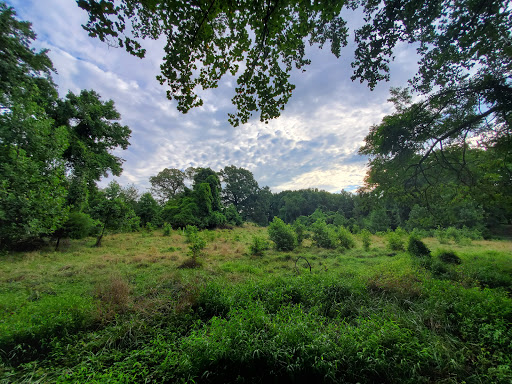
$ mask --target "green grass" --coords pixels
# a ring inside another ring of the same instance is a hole
[[[218,383],[238,382],[455,383],[509,383],[512,379],[512,242],[475,240],[468,244],[441,244],[435,238],[423,239],[432,252],[431,262],[425,264],[403,251],[389,251],[386,237],[371,236],[371,248],[366,251],[357,236],[355,248],[327,250],[311,246],[311,239],[290,253],[268,249],[262,255],[252,256],[250,249],[254,237],[269,238],[264,228],[247,226],[231,230],[210,231],[204,235],[208,242],[200,261],[201,268],[177,268],[189,258],[184,235],[176,230],[166,237],[159,230],[149,234],[119,234],[106,237],[102,248],[93,248],[94,239],[68,242],[57,253],[50,248],[39,251],[2,256],[0,267],[0,382],[121,383],[146,382],[195,382]],[[460,264],[443,263],[437,256],[442,250],[454,251],[462,259]]]

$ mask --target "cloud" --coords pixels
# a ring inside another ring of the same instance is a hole
[[[297,86],[281,117],[266,124],[261,123],[256,116],[245,125],[234,128],[227,123],[227,113],[235,111],[230,99],[234,96],[235,79],[231,76],[221,81],[218,88],[199,92],[205,104],[184,115],[176,111],[176,103],[166,98],[166,88],[155,81],[163,55],[164,41],[145,41],[147,57],[141,60],[89,37],[80,25],[87,22],[87,14],[71,0],[9,0],[9,4],[15,7],[20,18],[31,21],[38,36],[37,48],[50,48],[50,56],[59,73],[55,77],[62,97],[70,90],[76,93],[83,89],[95,89],[105,100],[112,99],[122,117],[122,124],[128,125],[132,130],[131,145],[126,151],[117,151],[116,155],[125,159],[123,175],[118,179],[121,184],[133,183],[142,190],[149,188],[149,177],[167,167],[184,169],[190,166],[210,167],[216,171],[231,164],[251,170],[260,186],[269,185],[274,192],[286,189],[319,188],[334,192],[343,189],[356,189],[364,180],[366,159],[356,154],[371,125],[379,123],[383,116],[391,112],[391,106],[386,102],[389,86],[404,85],[416,70],[414,50],[401,46],[396,61],[391,67],[393,82],[379,84],[374,92],[370,92],[366,85],[350,81],[352,50],[343,50],[341,59],[337,60],[326,46],[322,51],[313,46],[306,49],[313,63],[303,72],[296,70],[291,75],[291,82]],[[350,27],[358,25],[351,18]]]

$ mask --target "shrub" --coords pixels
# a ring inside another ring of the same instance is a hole
[[[305,225],[299,221],[295,221],[293,228],[295,232],[297,238],[297,242],[299,246],[302,245],[303,240],[306,238],[306,229],[307,229]]]
[[[401,237],[399,233],[393,232],[388,232],[386,236],[388,247],[391,251],[395,251],[396,252],[405,250],[404,246],[404,242]]]
[[[199,231],[197,227],[193,225],[187,225],[184,231],[185,237],[186,237],[186,241],[187,243],[191,243],[192,242],[194,238],[198,236]]]
[[[206,219],[207,223],[206,227],[210,228],[214,228],[221,227],[219,228],[225,227],[228,222],[226,216],[218,211],[214,211]]]
[[[282,220],[275,216],[274,219],[270,224],[268,229],[269,237],[275,244],[276,249],[284,251],[291,251],[296,247],[297,243],[297,239],[295,233],[290,225],[285,224]]]
[[[448,244],[449,242],[449,237],[445,229],[438,227],[434,232],[434,237],[438,240],[440,244]]]
[[[206,247],[206,241],[203,237],[198,234],[200,233],[196,233],[196,235],[191,238],[189,244],[189,252],[193,259],[195,259],[200,255],[202,250]]]
[[[408,243],[407,250],[410,254],[419,258],[423,258],[430,257],[430,251],[426,245],[420,239],[415,236],[410,236]]]
[[[345,249],[350,249],[354,247],[355,245],[354,239],[353,239],[352,235],[348,229],[341,225],[338,229],[337,234],[338,240],[340,244],[341,247]]]
[[[169,223],[165,223],[163,227],[163,236],[170,236],[172,231],[172,227]]]
[[[269,248],[268,242],[263,238],[259,236],[253,236],[252,241],[252,242],[249,247],[250,253],[251,255],[256,256],[262,256],[265,250]]]
[[[71,212],[66,220],[63,224],[58,230],[54,232],[53,236],[58,240],[62,238],[66,238],[79,239],[84,238],[93,234],[96,232],[100,225],[99,221],[95,220],[87,214],[80,212]]]
[[[438,256],[441,261],[445,263],[452,264],[461,264],[461,260],[458,255],[454,252],[444,250],[440,252]]]
[[[236,226],[239,226],[243,224],[243,222],[242,218],[233,204],[231,204],[224,210],[224,214],[226,218],[228,224]]]
[[[327,225],[322,219],[318,219],[312,226],[313,237],[313,241],[315,245],[321,248],[326,248],[330,249],[335,248],[336,244],[336,233],[330,228]]]
[[[365,229],[361,231],[361,238],[364,250],[367,251],[370,249],[371,241],[371,233],[366,229]]]

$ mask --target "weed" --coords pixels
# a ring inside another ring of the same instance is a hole
[[[386,235],[388,249],[395,252],[403,251],[405,249],[404,245],[404,241],[403,241],[400,233],[398,232],[388,232]]]
[[[252,236],[252,241],[249,247],[250,254],[254,256],[261,256],[263,255],[265,250],[269,249],[269,245],[266,239],[263,238],[259,236]]]
[[[371,232],[366,229],[365,229],[360,232],[360,234],[363,246],[363,248],[365,251],[369,251],[371,243]]]

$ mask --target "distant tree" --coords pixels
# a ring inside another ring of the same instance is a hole
[[[150,193],[146,191],[141,197],[137,203],[135,210],[135,212],[140,219],[142,226],[146,226],[147,222],[157,226],[161,225],[161,212],[162,208],[160,206]]]
[[[100,191],[97,196],[95,201],[93,201],[92,212],[92,216],[102,222],[101,230],[97,238],[96,245],[97,247],[101,246],[102,240],[107,229],[112,230],[136,230],[139,226],[139,219],[133,210],[123,197],[120,185],[113,180],[104,191]]]
[[[175,197],[185,189],[185,180],[186,174],[182,170],[166,168],[161,171],[155,176],[151,176],[149,180],[152,186],[150,191],[155,194],[160,203],[164,204]]]
[[[377,207],[373,210],[372,210],[368,218],[368,226],[372,232],[384,232],[391,228],[391,221],[389,217],[385,208],[381,207]]]
[[[272,217],[272,205],[274,198],[274,196],[267,185],[264,187],[259,189],[255,195],[253,195],[254,202],[250,204],[252,205],[252,210],[248,216],[247,220],[252,221],[259,225],[264,226],[268,225],[269,221]]]
[[[244,220],[247,220],[253,211],[256,200],[255,196],[259,189],[258,184],[254,178],[253,174],[248,170],[231,165],[226,167],[220,171],[221,178],[225,185],[222,191],[222,202],[227,206],[233,204]]]

